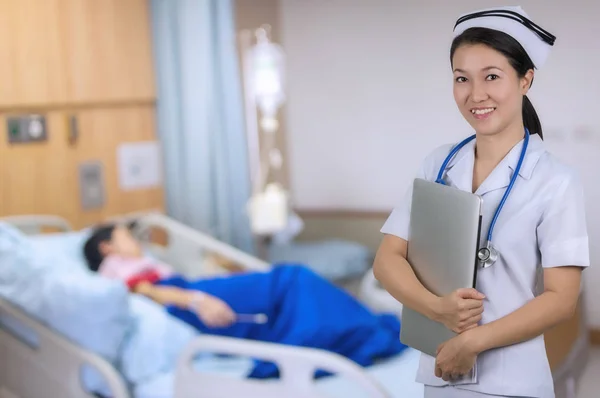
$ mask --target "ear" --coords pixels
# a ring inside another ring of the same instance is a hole
[[[531,87],[534,77],[534,73],[533,69],[529,69],[526,73],[520,80],[520,88],[522,95],[526,95]]]
[[[100,243],[98,247],[100,252],[103,256],[108,256],[112,251],[112,246],[109,242],[105,241],[104,241]]]

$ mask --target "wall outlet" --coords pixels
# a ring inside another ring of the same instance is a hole
[[[90,161],[79,164],[79,176],[80,198],[81,205],[84,210],[89,210],[103,208],[105,201],[105,190],[103,174],[103,164],[99,161]]]
[[[48,140],[48,135],[46,121],[46,117],[43,115],[32,114],[34,115],[9,116],[7,119],[7,128],[8,142],[11,144],[37,142],[42,142]]]
[[[578,142],[590,142],[595,140],[595,134],[593,128],[590,126],[578,126],[574,129],[573,134],[573,139]]]

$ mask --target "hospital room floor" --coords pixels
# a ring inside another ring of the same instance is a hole
[[[600,375],[600,347],[594,347],[591,351],[588,365],[580,381],[577,398],[594,398],[598,397],[597,392],[600,388],[600,378],[597,377]]]

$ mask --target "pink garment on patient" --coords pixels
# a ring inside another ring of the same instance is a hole
[[[135,258],[131,258],[114,255],[112,255],[105,258],[102,262],[99,268],[98,273],[103,276],[108,278],[121,280],[126,282],[131,278],[142,273],[150,271],[156,272],[160,275],[161,279],[165,279],[173,275],[174,271],[167,265],[147,257]]]

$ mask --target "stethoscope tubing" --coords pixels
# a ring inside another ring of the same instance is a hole
[[[530,134],[527,128],[525,128],[524,141],[520,156],[508,186],[495,212],[488,231],[487,238],[487,245],[488,253],[494,250],[492,245],[493,231],[503,207],[507,200],[519,174],[525,157],[529,141]],[[435,182],[445,185],[447,185],[443,178],[448,165],[461,148],[471,141],[476,138],[476,133],[463,140],[452,149],[445,159],[440,168]],[[487,262],[482,260],[483,263]],[[492,264],[487,264],[488,266]]]

